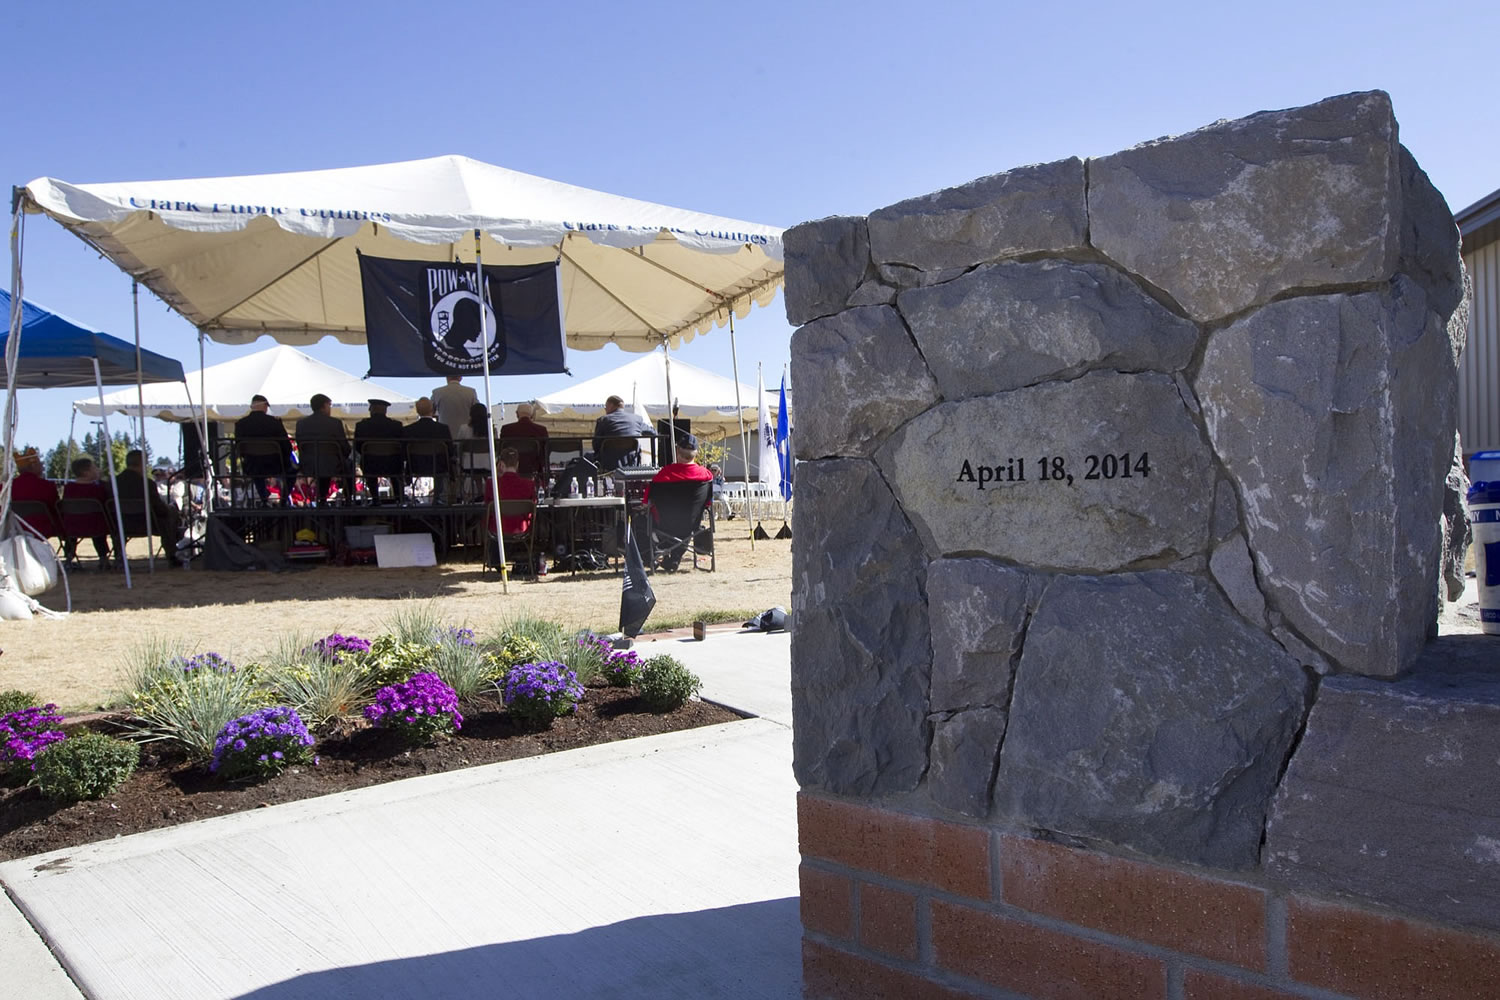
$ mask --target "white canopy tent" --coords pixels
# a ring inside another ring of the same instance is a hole
[[[251,176],[86,184],[41,177],[14,192],[13,211],[46,214],[92,246],[194,324],[202,338],[237,344],[268,336],[282,343],[306,345],[331,335],[347,343],[364,343],[365,326],[358,254],[413,260],[514,264],[559,263],[566,340],[574,349],[598,349],[609,343],[636,353],[675,347],[717,326],[746,315],[753,305],[769,305],[784,276],[781,228],[678,209],[569,185],[452,155],[390,164]],[[13,239],[13,292],[20,290],[19,244]],[[482,398],[493,413],[487,377]]]
[[[678,209],[569,185],[452,155],[393,164],[252,176],[75,185],[51,178],[35,179],[19,192],[24,211],[45,213],[93,246],[217,342],[246,344],[262,336],[304,346],[330,334],[347,343],[364,343],[364,314],[356,252],[405,259],[473,261],[475,231],[482,233],[482,257],[491,264],[526,264],[560,260],[567,342],[574,349],[598,349],[609,343],[637,353],[679,344],[771,301],[783,277],[782,229]]]
[[[182,424],[203,418],[188,397],[187,387],[204,386],[207,420],[231,422],[249,413],[251,397],[260,393],[270,401],[269,412],[289,424],[310,413],[309,400],[317,392],[332,398],[332,414],[349,425],[369,415],[368,398],[384,398],[392,403],[388,414],[399,419],[414,415],[414,398],[314,359],[298,349],[280,344],[248,356],[188,373],[185,383],[161,383],[105,394],[100,398],[88,397],[73,402],[74,411],[96,418],[103,412],[125,414],[134,419],[144,416]]]
[[[665,368],[660,357],[643,356],[607,373],[536,399],[546,415],[538,418],[550,428],[556,426],[574,434],[590,432],[595,420],[603,413],[605,400],[612,394],[645,407],[653,420],[666,418],[670,409]],[[741,411],[736,406],[736,386],[732,379],[680,361],[671,362],[671,394],[679,403],[678,416],[689,419],[695,434],[702,428],[716,434],[738,435]],[[753,426],[757,418],[754,387],[742,384],[738,387],[745,420]]]

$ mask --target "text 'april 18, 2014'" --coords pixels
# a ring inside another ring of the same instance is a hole
[[[995,464],[977,464],[965,459],[955,481],[974,485],[981,491],[990,486],[1005,486],[1018,483],[1039,482],[1073,485],[1075,481],[1068,457],[1059,455],[1041,455],[1033,460],[1023,457],[1011,457]],[[1091,454],[1083,456],[1081,479],[1086,482],[1149,477],[1151,469],[1148,452]]]

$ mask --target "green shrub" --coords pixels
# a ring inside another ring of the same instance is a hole
[[[372,689],[402,683],[418,673],[431,672],[437,656],[438,649],[432,638],[433,634],[430,630],[421,641],[405,639],[394,633],[386,633],[374,639],[366,660]]]
[[[505,666],[498,657],[486,651],[461,630],[448,630],[442,634],[435,650],[431,670],[454,691],[460,702],[472,702],[481,695],[494,692],[494,683],[504,674]]]
[[[17,690],[7,690],[0,693],[0,716],[34,707],[40,707],[42,703],[41,699],[34,693]]]
[[[654,711],[662,712],[675,710],[701,689],[701,679],[671,655],[658,655],[645,661],[637,684],[642,699],[646,706]]]
[[[579,633],[564,645],[561,661],[575,673],[579,682],[585,685],[591,685],[601,677],[613,651],[608,640],[586,630]]]
[[[273,701],[272,694],[259,684],[252,669],[240,670],[219,655],[210,652],[185,658],[178,647],[154,641],[136,649],[128,656],[126,704],[144,741],[165,741],[183,748],[192,758],[206,762],[212,757],[217,734],[231,721]]]
[[[84,732],[50,747],[37,758],[35,782],[41,793],[52,800],[68,802],[99,798],[111,793],[132,775],[139,761],[140,749],[135,743],[117,740],[98,733]]]
[[[387,631],[399,644],[430,645],[445,625],[434,601],[419,602],[410,599],[401,603],[396,611],[387,622]]]
[[[555,661],[560,659],[569,641],[569,634],[563,626],[548,620],[527,616],[518,616],[505,621],[498,631],[498,640],[491,640],[488,644],[497,655],[506,644],[523,640],[530,645],[523,646],[532,658],[514,658],[510,663]]]
[[[256,670],[259,680],[273,695],[277,703],[294,709],[302,720],[315,727],[330,719],[356,714],[377,689],[367,655],[354,654],[326,655],[320,653],[318,647],[301,636],[289,636],[282,639]]]

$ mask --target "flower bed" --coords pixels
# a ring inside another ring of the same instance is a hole
[[[63,724],[62,729],[100,733],[140,746],[140,762],[133,775],[95,801],[52,801],[21,768],[0,779],[0,861],[244,809],[331,793],[394,779],[735,720],[737,714],[694,699],[669,712],[634,688],[611,685],[603,669],[609,658],[595,639],[536,622],[519,623],[490,637],[409,616],[372,641],[340,634],[315,641],[288,636],[270,654],[238,665],[217,654],[186,654],[160,645],[137,651],[126,673],[133,683],[127,710]],[[23,716],[32,729],[57,725],[43,712]],[[33,758],[65,743],[52,736],[44,746],[25,745]],[[81,780],[77,787],[102,787]]]

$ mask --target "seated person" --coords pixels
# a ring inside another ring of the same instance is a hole
[[[250,413],[234,424],[234,436],[237,442],[255,439],[273,441],[280,452],[279,461],[266,456],[245,456],[241,450],[241,465],[257,492],[262,503],[269,503],[271,496],[267,477],[283,470],[291,471],[295,468],[290,440],[285,427],[281,420],[269,414],[269,401],[264,395],[257,394],[252,396]],[[285,484],[278,483],[278,494],[285,496]]]
[[[404,478],[401,472],[403,461],[400,443],[404,433],[403,424],[387,415],[389,401],[373,398],[368,400],[370,415],[356,423],[354,429],[354,447],[360,456],[367,497],[374,503],[379,503],[379,480],[383,475],[390,482],[393,500],[400,505],[404,500]],[[365,447],[372,442],[395,444],[395,454],[378,456],[366,462]]]
[[[604,414],[597,419],[594,427],[592,444],[600,472],[610,472],[622,466],[639,465],[639,437],[653,434],[639,417],[623,408],[623,398],[612,394],[606,401]]]
[[[403,439],[407,441],[438,441],[447,442],[451,440],[451,433],[448,426],[434,418],[434,406],[431,399],[425,396],[418,399],[414,405],[419,420],[403,427]],[[449,494],[448,487],[449,476],[446,457],[436,458],[422,457],[416,459],[408,449],[408,471],[412,477],[433,476],[433,501],[446,500]]]
[[[11,485],[11,500],[16,501],[26,501],[38,503],[46,507],[45,511],[27,515],[22,519],[44,537],[59,536],[61,529],[61,522],[58,506],[58,490],[56,485],[44,477],[40,455],[35,448],[26,448],[15,455],[17,473]]]
[[[698,444],[696,437],[690,434],[680,435],[675,450],[675,461],[663,467],[654,475],[643,496],[643,500],[649,505],[651,486],[657,483],[680,482],[712,482],[713,476],[709,470],[695,461]],[[675,571],[684,552],[680,550],[674,554],[663,552],[661,564],[665,571]],[[709,501],[711,504],[712,496],[710,491]]]
[[[497,456],[500,473],[498,484],[500,500],[535,500],[537,495],[534,481],[518,474],[518,453],[513,449],[508,448],[500,451]],[[529,513],[521,515],[506,515],[501,520],[504,535],[509,536],[525,535],[531,531],[533,515]],[[487,530],[493,534],[495,528],[495,509],[493,504],[491,480],[486,479],[483,487],[488,507]]]
[[[107,513],[111,499],[111,492],[102,479],[101,472],[91,457],[84,456],[74,460],[71,467],[73,480],[63,485],[62,500],[86,499],[97,501],[104,511],[89,518],[86,525],[81,517],[75,527],[88,528],[101,570],[109,567],[109,535],[112,529]],[[77,555],[79,537],[63,537],[64,553],[70,567],[75,568],[80,565]]]
[[[535,407],[529,403],[519,403],[515,410],[517,419],[499,428],[499,436],[502,440],[531,438],[539,443],[535,446],[524,451],[517,449],[520,460],[519,474],[526,477],[536,478],[542,467],[549,461],[547,448],[548,428],[534,421]]]
[[[149,506],[152,525],[161,543],[169,554],[175,555],[182,533],[177,511],[162,497],[154,482],[147,490],[143,469],[143,456],[141,450],[130,450],[126,455],[124,471],[118,474],[115,481],[115,487],[123,504],[129,500],[146,496]],[[174,566],[179,565],[173,560],[169,563]]]
[[[349,445],[342,422],[331,415],[331,398],[319,392],[310,398],[311,413],[297,421],[294,429],[301,463],[317,481],[317,496],[330,497],[329,484],[343,477],[348,473],[346,460],[349,453]],[[326,447],[324,455],[317,460],[310,454],[317,447]],[[342,493],[347,495],[353,489],[347,483],[343,485]]]

